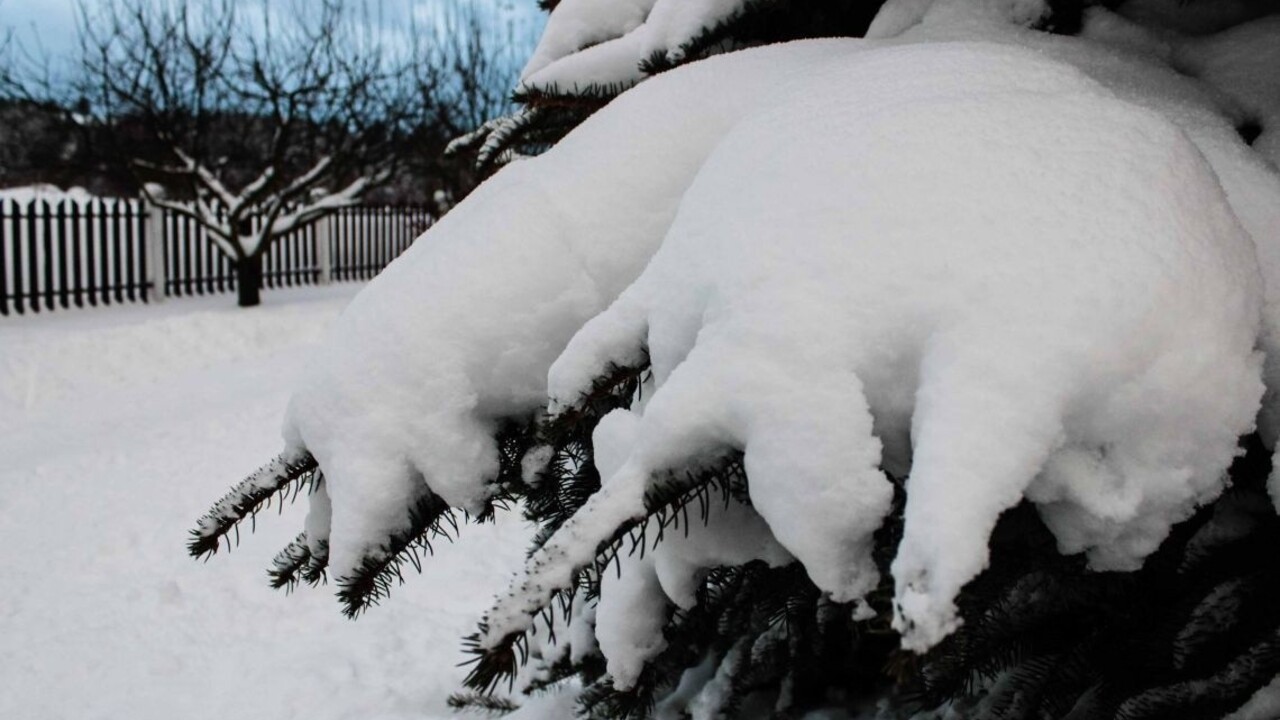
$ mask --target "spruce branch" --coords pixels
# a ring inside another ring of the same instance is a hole
[[[273,589],[284,589],[290,593],[297,584],[302,571],[311,560],[311,553],[307,543],[307,538],[305,530],[280,551],[272,560],[272,567],[267,571],[270,578],[270,584]]]
[[[1209,677],[1192,679],[1168,686],[1147,690],[1123,702],[1116,713],[1117,720],[1172,720],[1219,717],[1240,707],[1259,689],[1274,679],[1280,670],[1280,628],[1276,628],[1262,640],[1253,645]]]
[[[212,556],[217,552],[222,541],[245,519],[254,517],[261,510],[269,506],[273,498],[286,495],[292,489],[295,500],[301,490],[314,485],[320,478],[317,463],[311,454],[304,452],[280,455],[250,475],[234,487],[197,521],[196,527],[190,531],[192,537],[188,542],[187,548],[190,555],[197,558]],[[232,542],[227,539],[228,550]],[[238,530],[235,538],[238,543]]]
[[[736,11],[700,31],[674,48],[655,52],[640,62],[640,71],[651,76],[708,56],[757,45],[809,38],[845,36],[861,37],[878,10],[881,3],[861,0],[748,0]]]
[[[638,364],[630,366],[610,365],[605,372],[575,404],[554,416],[543,420],[536,426],[536,443],[550,449],[550,458],[542,469],[528,483],[522,479],[511,487],[524,505],[526,518],[538,523],[539,527],[529,551],[530,555],[542,547],[549,538],[601,488],[601,479],[595,465],[591,437],[601,418],[615,409],[627,408],[640,397],[641,389],[650,376],[647,350]]]
[[[470,711],[492,717],[500,717],[518,709],[519,705],[510,699],[477,692],[466,692],[451,694],[446,702],[451,709],[462,711]]]
[[[540,154],[560,139],[602,104],[593,102],[587,108],[565,103],[555,104],[528,104],[517,112],[486,121],[477,128],[452,140],[444,151],[445,156],[473,156],[473,166],[486,176],[517,158]]]
[[[1061,557],[1034,507],[1026,503],[1003,516],[991,538],[991,566],[965,589],[958,601],[964,625],[899,678],[905,685],[900,697],[916,700],[916,707],[971,706],[974,719],[1051,717],[1090,718],[1140,717],[1184,718],[1219,717],[1238,706],[1280,669],[1280,572],[1269,559],[1280,536],[1280,517],[1258,510],[1267,503],[1266,480],[1271,471],[1270,455],[1253,436],[1241,440],[1245,452],[1230,468],[1232,487],[1225,496],[1176,526],[1140,571],[1124,573],[1091,573],[1081,558]]]
[[[290,593],[301,580],[314,587],[325,581],[328,561],[328,542],[323,540],[316,542],[316,552],[312,551],[311,543],[305,531],[300,534],[276,555],[268,572],[271,588],[276,589],[284,589]]]
[[[619,566],[619,554],[625,551],[642,554],[658,545],[666,529],[689,528],[689,509],[696,506],[694,517],[707,523],[712,507],[746,499],[746,477],[739,454],[734,454],[698,472],[670,473],[645,494],[647,516],[621,525],[612,535],[598,546],[593,561],[576,572],[574,582],[569,588],[552,590],[548,601],[531,615],[542,617],[547,627],[553,630],[555,619],[554,606],[558,603],[565,618],[575,596],[581,592],[589,600],[599,596],[600,580],[612,565]],[[528,630],[511,633],[488,649],[481,644],[481,637],[489,632],[488,624],[482,620],[478,632],[464,640],[464,651],[472,656],[466,663],[474,665],[464,682],[467,687],[482,692],[489,692],[504,680],[510,684],[519,668],[528,661],[528,635],[534,626],[531,622]]]
[[[545,424],[541,433],[545,441],[554,445],[565,442],[572,437],[583,437],[589,441],[589,433],[603,416],[616,409],[630,407],[633,401],[637,400],[644,384],[651,376],[648,350],[642,347],[640,359],[632,365],[609,364],[588,390],[575,400],[573,404],[551,417]]]
[[[440,498],[427,490],[410,510],[408,527],[393,533],[378,546],[366,554],[353,572],[337,579],[337,596],[347,617],[354,619],[371,605],[376,605],[389,596],[393,581],[404,584],[403,566],[407,562],[421,573],[421,554],[433,554],[432,539],[452,540],[458,531],[458,523],[453,510]]]

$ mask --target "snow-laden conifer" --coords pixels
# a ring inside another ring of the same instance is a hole
[[[1152,717],[1215,717],[1238,707],[1279,670],[1277,575],[1262,559],[1280,524],[1266,497],[1280,381],[1280,175],[1260,151],[1259,94],[1213,83],[1230,56],[1210,38],[1192,42],[1101,9],[1032,1],[900,0],[886,6],[863,39],[814,40],[722,54],[641,81],[541,155],[505,166],[353,302],[293,397],[285,427],[289,453],[313,455],[326,480],[303,536],[280,556],[280,578],[298,577],[320,537],[349,614],[383,597],[404,563],[459,510],[481,517],[513,505],[540,525],[525,570],[491,608],[467,646],[476,654],[468,686],[485,694],[516,680],[531,690],[578,682],[580,711],[592,717],[784,715],[826,705],[856,706],[856,693],[882,696],[882,717]],[[633,15],[570,31],[566,19],[588,6],[564,0],[534,74],[604,53],[574,52],[566,36],[607,44],[645,29],[664,2],[626,4]],[[495,155],[538,133],[547,105],[461,141]],[[1204,81],[1183,73],[1195,55]]]

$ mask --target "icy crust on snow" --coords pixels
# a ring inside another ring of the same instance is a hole
[[[746,4],[748,0],[615,0],[606,4],[565,1],[553,11],[539,46],[522,74],[521,85],[527,88],[557,88],[561,90],[594,86],[629,86],[644,78],[641,63],[658,53],[673,63],[682,60],[682,47],[701,32],[732,16]],[[597,13],[619,5],[617,16],[588,28],[584,24]],[[644,13],[642,23],[634,23]]]
[[[496,419],[530,413],[545,404],[546,370],[581,324],[604,308],[639,274],[669,227],[681,197],[708,152],[738,118],[781,88],[860,49],[857,44],[831,42],[767,50],[727,62],[708,62],[681,74],[684,82],[647,84],[613,103],[559,143],[554,152],[503,169],[433,227],[359,295],[336,324],[293,395],[285,424],[286,443],[313,453],[323,470],[333,507],[330,546],[332,575],[340,578],[357,565],[362,554],[408,523],[405,507],[427,487],[455,507],[476,509],[490,491],[487,484],[497,471],[497,453],[492,441]],[[670,108],[698,108],[694,112],[672,113]]]
[[[1096,568],[1133,569],[1162,540],[1170,525],[1218,494],[1238,436],[1251,429],[1262,391],[1255,348],[1262,292],[1254,250],[1207,161],[1185,133],[1163,116],[1118,97],[1072,66],[1012,47],[947,43],[908,45],[853,56],[832,74],[810,73],[790,97],[735,125],[703,166],[660,249],[639,279],[577,334],[549,372],[552,409],[570,405],[611,362],[626,362],[647,346],[657,387],[644,409],[627,459],[601,490],[527,565],[525,579],[490,615],[492,640],[518,628],[551,587],[561,587],[619,523],[644,514],[643,499],[655,476],[730,448],[743,450],[753,504],[781,544],[801,561],[816,584],[839,601],[860,598],[879,581],[869,550],[892,493],[879,465],[910,465],[905,535],[893,568],[897,589],[895,622],[908,648],[927,649],[956,627],[954,597],[986,564],[988,535],[1000,513],[1026,496],[1038,503],[1066,552],[1087,551]]]

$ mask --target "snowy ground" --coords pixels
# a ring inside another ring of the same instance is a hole
[[[522,557],[525,530],[515,522],[467,529],[463,544],[440,548],[423,577],[414,577],[385,604],[354,623],[341,617],[329,587],[286,595],[267,588],[264,571],[270,557],[300,529],[303,503],[287,508],[283,518],[265,516],[239,549],[203,565],[185,556],[186,532],[198,515],[230,485],[279,450],[279,425],[292,376],[328,321],[335,317],[359,286],[267,293],[264,308],[237,311],[228,297],[0,320],[0,691],[0,718],[61,718],[263,718],[431,718],[448,716],[445,699],[462,678],[460,640]]]

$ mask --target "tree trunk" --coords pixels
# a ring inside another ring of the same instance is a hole
[[[255,254],[251,256],[238,259],[235,264],[237,276],[238,306],[243,307],[252,307],[260,304],[260,292],[262,285],[262,254]]]

